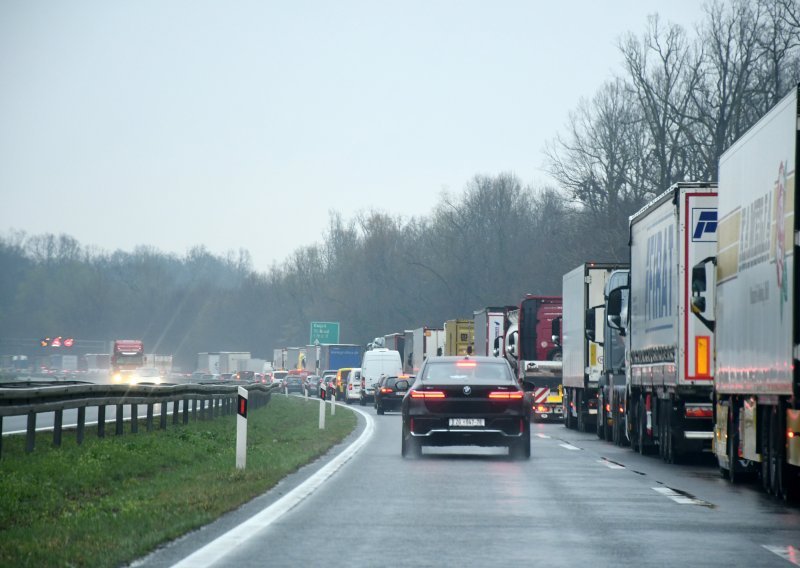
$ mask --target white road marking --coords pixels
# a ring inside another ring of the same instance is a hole
[[[775,546],[763,545],[764,548],[795,565],[800,566],[800,548],[793,546]]]
[[[264,530],[318,489],[323,483],[346,464],[370,439],[374,431],[374,421],[371,415],[355,407],[348,407],[366,418],[366,427],[358,439],[326,465],[305,481],[268,507],[177,563],[174,567],[185,568],[210,566],[223,559],[239,545],[258,535],[260,531]],[[336,403],[340,406],[346,405]]]
[[[560,446],[568,450],[579,450],[582,448],[579,448],[567,443],[563,443],[565,444],[560,444]]]
[[[541,433],[537,433],[536,436],[543,439],[550,439],[551,437],[545,434]]]
[[[652,489],[680,504],[701,505],[708,505],[707,502],[697,499],[692,498],[677,492],[670,488],[666,487],[653,487]]]
[[[627,469],[623,466],[619,464],[614,463],[604,459],[598,460],[598,462],[604,465],[610,469]]]

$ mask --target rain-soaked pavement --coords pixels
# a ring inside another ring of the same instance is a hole
[[[598,439],[595,435],[569,431],[560,424],[533,424],[531,460],[524,462],[509,461],[504,449],[425,450],[422,459],[410,460],[400,457],[400,415],[377,416],[371,407],[365,408],[370,418],[359,417],[359,429],[348,441],[353,442],[365,428],[375,428],[367,443],[329,478],[284,514],[265,515],[262,511],[280,499],[321,470],[334,456],[329,456],[291,476],[267,494],[225,518],[166,547],[137,563],[146,566],[170,566],[198,551],[185,565],[256,566],[499,566],[513,564],[520,566],[791,566],[793,561],[800,563],[800,508],[778,502],[752,485],[732,486],[720,476],[710,456],[689,465],[666,465],[656,456],[642,456]]]

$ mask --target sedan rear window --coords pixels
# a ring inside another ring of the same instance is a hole
[[[465,361],[433,363],[426,365],[422,377],[422,381],[441,383],[460,383],[466,381],[484,382],[502,384],[506,384],[512,381],[512,377],[506,364],[504,363],[478,362],[465,360]]]

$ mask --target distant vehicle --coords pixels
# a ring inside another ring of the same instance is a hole
[[[319,396],[319,385],[322,377],[315,375],[310,375],[306,378],[304,387],[308,396]]]
[[[362,388],[360,394],[360,403],[363,405],[374,400],[374,395],[375,389],[382,377],[403,375],[401,358],[398,351],[381,348],[376,348],[365,352],[361,367],[362,381]]]
[[[376,389],[374,397],[374,404],[377,414],[382,415],[387,411],[400,410],[403,398],[408,391],[409,385],[413,382],[413,378],[408,375],[402,375],[398,377],[393,376],[382,379]]]
[[[323,399],[327,399],[335,394],[335,384],[337,373],[337,371],[327,370],[322,373],[321,381],[319,385],[319,397]]]
[[[162,372],[159,368],[141,368],[135,371],[136,381],[138,383],[144,383],[161,384],[163,381]]]
[[[139,384],[161,384],[163,381],[160,370],[155,368],[139,368],[137,369],[127,369],[121,370],[113,375],[113,382],[116,384],[128,384],[132,385]]]
[[[227,381],[234,380],[234,374],[232,373],[223,373],[219,375],[220,379],[223,380]]]
[[[197,382],[203,379],[203,377],[207,376],[207,374],[201,371],[196,371],[191,374],[190,378],[190,382]]]
[[[341,401],[345,401],[345,389],[347,388],[347,384],[350,372],[352,371],[352,368],[342,368],[337,371],[335,382],[335,386],[334,395],[336,400]]]
[[[445,340],[444,355],[469,355],[473,353],[474,345],[474,320],[449,320],[445,322]]]
[[[115,382],[124,382],[122,376],[120,375],[121,371],[132,371],[141,368],[144,364],[144,349],[142,340],[115,340],[113,346],[111,361],[111,374]]]
[[[273,384],[278,384],[282,386],[285,379],[288,374],[288,371],[274,371],[272,375],[272,380]]]
[[[239,371],[234,375],[234,379],[240,381],[245,381],[252,382],[255,378],[255,372],[251,371]]]
[[[300,375],[290,375],[292,374],[286,376],[284,387],[287,393],[291,393],[294,392],[302,394],[304,393],[304,378]]]
[[[202,374],[201,379],[201,380],[206,381],[211,381],[218,380],[220,379],[220,375],[215,373],[209,373],[205,374]]]
[[[361,399],[362,377],[360,368],[356,368],[351,371],[348,377],[346,396],[346,402],[349,404],[354,401],[358,401]]]
[[[507,361],[492,357],[429,357],[425,362],[412,388],[402,400],[402,424],[401,454],[404,458],[421,456],[421,446],[507,446],[511,459],[528,459],[530,455],[530,425],[531,409],[526,395],[515,378]],[[408,382],[404,381],[398,387],[407,386]]]

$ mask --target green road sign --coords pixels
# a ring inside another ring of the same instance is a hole
[[[339,344],[339,322],[311,322],[310,327],[310,339],[309,344],[313,346],[317,340],[321,344]]]

